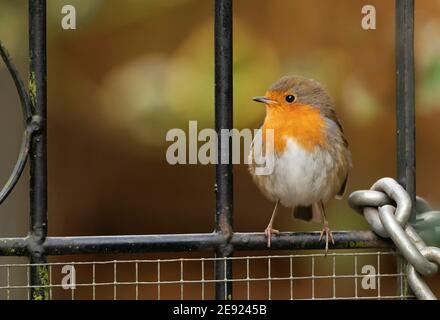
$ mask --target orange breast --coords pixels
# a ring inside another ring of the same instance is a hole
[[[293,138],[305,149],[311,151],[317,146],[325,147],[326,143],[327,143],[325,133],[325,122],[321,116],[319,110],[307,105],[292,105],[287,108],[282,107],[268,108],[267,113],[263,127],[263,141],[265,141],[265,129],[274,129],[274,147],[277,152],[283,152],[286,146],[287,140],[289,138]]]

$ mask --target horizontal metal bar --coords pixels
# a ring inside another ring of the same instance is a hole
[[[334,246],[329,242],[329,249],[378,248],[389,248],[393,246],[391,242],[385,239],[379,237],[371,231],[334,231],[332,234],[335,242]],[[320,241],[320,232],[282,232],[272,238],[271,245],[271,250],[316,250],[325,249],[325,240]],[[267,239],[264,233],[235,233],[231,242],[235,250],[245,251],[246,250],[267,250]]]
[[[44,243],[44,251],[48,255],[95,254],[135,253],[164,252],[203,251],[214,250],[224,244],[225,238],[219,233],[204,233],[202,234],[143,235],[121,236],[88,236],[66,237],[48,237]],[[393,246],[391,242],[381,238],[370,231],[332,232],[336,245],[330,245],[330,249],[348,249],[361,248],[368,249],[389,248]],[[271,250],[318,250],[324,248],[324,242],[319,240],[320,232],[283,232],[273,237]],[[243,251],[252,250],[267,250],[267,241],[264,233],[234,233],[230,243],[237,250]],[[28,256],[29,238],[1,238],[0,243],[0,256]]]

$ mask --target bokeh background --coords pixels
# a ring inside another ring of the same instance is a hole
[[[184,233],[211,232],[214,227],[214,167],[198,165],[170,166],[164,157],[168,146],[164,136],[170,128],[188,129],[188,120],[198,120],[199,129],[213,127],[214,96],[213,1],[195,0],[48,0],[48,68],[49,236]],[[252,96],[261,95],[274,80],[285,74],[298,74],[319,80],[333,96],[351,148],[354,165],[350,178],[348,191],[369,188],[379,177],[396,175],[395,132],[394,0],[297,0],[236,0],[234,4],[234,125],[238,128],[257,128],[264,117],[264,109],[250,100]],[[440,0],[417,0],[416,8],[417,193],[435,205],[440,202],[439,181],[440,140],[438,136],[440,107]],[[6,181],[15,162],[20,143],[22,127],[18,97],[4,65],[0,63],[0,147],[0,181]],[[244,232],[264,230],[274,206],[259,193],[243,165],[236,165],[234,171],[234,230]],[[27,8],[25,0],[0,0],[0,38],[7,47],[23,75],[27,75]],[[1,237],[26,236],[28,229],[28,200],[27,173],[0,209],[0,233]],[[352,211],[345,200],[330,203],[328,209],[332,230],[359,230],[369,228],[363,218]],[[289,209],[282,209],[275,226],[283,231],[319,230],[321,226],[291,220]],[[361,28],[361,7],[366,4],[375,5],[377,12],[377,30],[366,31]],[[77,30],[62,30],[60,10],[65,3],[77,8]]]

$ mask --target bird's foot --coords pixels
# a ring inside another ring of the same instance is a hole
[[[329,227],[327,222],[324,222],[323,228],[320,235],[320,239],[319,240],[321,241],[325,234],[325,254],[329,253],[328,252],[328,248],[329,240],[330,239],[333,245],[335,244],[332,233]]]
[[[279,232],[279,230],[273,229],[272,226],[269,225],[265,230],[264,232],[267,238],[267,247],[270,248],[271,246],[271,238],[273,234],[278,234]]]

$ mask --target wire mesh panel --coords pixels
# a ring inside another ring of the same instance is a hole
[[[43,286],[51,299],[129,299],[144,300],[177,299],[206,300],[215,298],[215,284],[226,281],[231,284],[235,299],[281,299],[285,300],[312,299],[396,299],[413,298],[405,294],[399,283],[404,274],[396,272],[396,253],[388,251],[377,252],[356,252],[321,254],[259,255],[218,258],[213,257],[91,261],[50,262],[44,265],[48,269],[47,284]],[[30,299],[31,290],[29,270],[31,266],[26,263],[5,264],[0,264],[0,299]],[[215,279],[215,264],[226,264],[232,260],[234,265],[233,279]],[[39,270],[41,265],[31,265]]]

